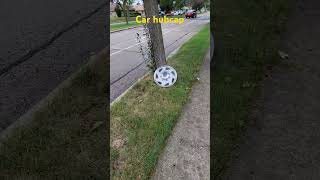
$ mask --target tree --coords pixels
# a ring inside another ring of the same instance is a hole
[[[118,17],[121,17],[122,15],[122,11],[119,5],[117,4],[115,8],[115,11]]]
[[[204,6],[206,12],[209,7],[210,9],[210,0],[204,0]]]
[[[160,0],[160,8],[165,11],[167,12],[172,10],[175,9],[180,9],[186,5],[186,2],[188,2],[188,0]]]
[[[202,9],[204,6],[204,0],[193,0],[192,7],[194,9],[197,11]]]
[[[166,11],[164,12],[169,12],[170,11],[174,8],[173,4],[173,0],[160,0],[160,6],[161,10]]]
[[[175,0],[174,8],[177,9],[182,9],[185,5],[186,0]]]
[[[184,0],[184,6],[186,6],[191,7],[193,2],[193,0]]]
[[[154,60],[157,68],[158,67],[159,67],[166,64],[166,60],[164,46],[162,33],[161,24],[157,23],[153,23],[151,20],[151,22],[147,24],[147,27],[150,35],[151,45],[151,56]],[[145,13],[147,18],[151,18],[154,16],[158,16],[158,1],[156,0],[144,0],[144,5]]]
[[[116,2],[117,4],[123,12],[125,17],[126,23],[127,24],[128,24],[129,10],[130,6],[133,4],[134,0],[115,0],[115,4]]]

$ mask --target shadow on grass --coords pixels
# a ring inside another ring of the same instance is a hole
[[[26,125],[14,130],[8,138],[1,142],[0,151],[0,179],[91,179],[104,179],[108,176],[107,144],[108,132],[106,129],[107,101],[106,103],[107,89],[107,72],[104,67],[107,67],[107,57],[104,58],[90,65],[83,68],[79,72],[68,86],[59,90],[58,95],[53,98],[48,104],[35,113],[31,122]]]
[[[286,20],[290,5],[290,0],[278,0],[262,1],[246,0],[242,1],[232,0],[217,0],[214,4],[213,13],[210,19],[213,19],[212,27],[215,37],[215,53],[214,57],[215,65],[211,67],[211,109],[213,120],[211,124],[212,153],[211,170],[211,175],[216,179],[220,179],[223,174],[224,170],[228,167],[228,163],[232,157],[232,152],[236,149],[247,123],[251,108],[252,103],[259,92],[259,85],[264,76],[266,68],[275,65],[279,62],[278,51],[280,33],[284,30]]]

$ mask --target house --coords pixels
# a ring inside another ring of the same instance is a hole
[[[142,15],[145,15],[144,6],[140,4],[135,4],[137,5],[133,5],[132,8],[134,11],[138,12]]]
[[[117,15],[115,11],[116,5],[116,3],[110,2],[110,17],[117,17]]]
[[[130,5],[129,10],[130,15],[132,16],[136,16],[137,12],[138,13],[142,15],[144,15],[144,6],[140,4],[135,4],[137,5]],[[115,11],[117,4],[112,2],[110,2],[110,17],[117,17],[117,15]],[[122,15],[120,16],[123,16],[123,12],[121,12]]]

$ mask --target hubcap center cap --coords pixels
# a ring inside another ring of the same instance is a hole
[[[169,77],[169,73],[167,73],[166,71],[162,73],[162,78],[164,79],[168,79]]]

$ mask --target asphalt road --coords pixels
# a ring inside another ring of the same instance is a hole
[[[98,52],[107,46],[109,41],[106,29],[108,25],[107,6],[107,2],[99,0],[35,0],[31,1],[25,0],[2,0],[0,3],[0,20],[1,24],[0,33],[0,131],[11,124],[35,104],[44,97],[60,83],[83,64],[87,61],[88,57],[94,53]]]
[[[140,44],[137,40],[137,32],[141,35],[143,34],[143,27],[112,33],[110,35],[110,84],[111,82],[110,91],[110,101],[112,102],[124,92],[131,86],[148,71],[142,55],[139,50],[140,45],[145,48],[146,43],[144,38]],[[210,17],[209,13],[198,15],[197,19],[188,19],[182,24],[162,24],[162,30],[164,42],[166,57],[168,55],[179,47],[185,42],[189,39],[197,32],[207,23],[209,23]]]

